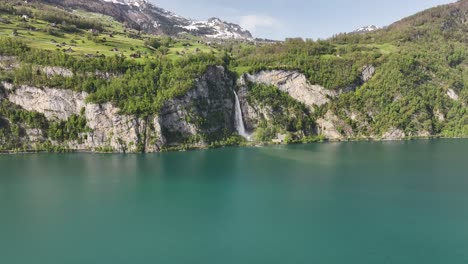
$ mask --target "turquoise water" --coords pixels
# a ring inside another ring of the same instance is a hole
[[[16,264],[31,263],[101,263],[201,263],[205,264],[236,263],[398,263],[451,264],[468,263],[468,139],[380,143],[338,143],[256,148],[231,148],[214,150],[146,155],[50,154],[0,156],[0,263]]]

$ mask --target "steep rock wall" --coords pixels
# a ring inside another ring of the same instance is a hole
[[[249,104],[248,99],[248,83],[264,84],[276,86],[280,90],[287,93],[294,99],[304,104],[313,112],[315,106],[321,106],[329,102],[343,93],[352,92],[355,90],[358,84],[336,90],[330,90],[318,85],[314,85],[309,82],[304,74],[294,71],[274,70],[272,71],[263,71],[253,74],[245,74],[238,80],[239,96],[244,116],[246,127],[249,131],[253,131],[257,126],[260,119],[269,119],[274,118],[274,113],[267,107],[261,107]],[[317,119],[317,133],[324,135],[327,139],[340,140],[355,136],[352,128],[333,113],[329,111],[324,115]],[[367,65],[362,69],[361,76],[361,84],[369,81],[374,75],[376,70],[373,65]]]
[[[208,135],[222,132],[223,130],[234,131],[234,96],[233,91],[235,86],[235,82],[222,66],[213,66],[208,69],[206,73],[198,79],[195,87],[184,96],[168,101],[163,108],[160,115],[161,125],[169,144],[178,144],[185,140],[198,135]],[[201,139],[196,143],[204,146],[207,142]]]
[[[110,103],[102,104],[94,104],[86,102],[87,93],[45,87],[41,88],[23,85],[15,87],[12,83],[3,82],[1,96],[26,110],[41,113],[50,121],[65,121],[73,115],[83,114],[86,119],[89,132],[80,135],[81,140],[61,143],[74,150],[85,150],[89,151],[102,150],[120,152],[135,152],[139,151],[154,152],[160,151],[167,144],[172,145],[187,144],[187,140],[194,136],[189,143],[199,146],[206,146],[205,138],[214,133],[221,133],[225,131],[234,131],[233,119],[234,107],[234,97],[233,90],[236,82],[223,68],[212,66],[197,81],[195,86],[186,95],[167,101],[160,114],[147,117],[138,117],[130,115],[121,115],[119,109]],[[39,131],[30,132],[29,139],[39,138]]]
[[[273,71],[262,71],[258,73],[250,75],[251,74],[246,74],[243,78],[249,82],[276,86],[280,90],[289,94],[293,98],[311,108],[314,106],[320,106],[330,101],[330,98],[338,96],[338,92],[327,89],[319,85],[314,85],[310,84],[306,77],[302,74],[296,71],[289,71],[275,70]]]
[[[80,143],[74,142],[65,142],[71,149],[84,150],[111,149],[118,152],[136,152],[137,146],[142,144],[143,137],[141,135],[142,131],[146,129],[147,121],[132,116],[119,114],[119,109],[113,106],[109,103],[100,105],[87,103],[85,101],[87,94],[84,92],[79,93],[67,90],[26,86],[13,87],[8,84],[9,89],[7,97],[9,101],[27,110],[44,114],[48,120],[66,120],[72,115],[79,115],[83,109],[90,132],[83,135]]]

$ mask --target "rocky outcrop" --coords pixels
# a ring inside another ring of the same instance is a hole
[[[13,103],[18,105],[27,110],[42,113],[49,119],[67,120],[72,114],[77,114],[86,106],[85,101],[87,94],[83,92],[79,93],[68,90],[55,89],[45,88],[41,89],[34,87],[23,85],[8,93],[8,100]],[[9,83],[10,90],[12,89]]]
[[[18,67],[18,65],[17,58],[14,56],[1,56],[0,54],[0,71],[10,71],[17,67]]]
[[[60,67],[44,66],[46,67],[40,67],[39,69],[48,77],[58,76],[67,77],[71,77],[73,76],[73,72],[70,70],[66,68]]]
[[[444,113],[442,112],[438,109],[437,108],[434,112],[434,115],[439,122],[444,122],[446,118]]]
[[[457,93],[452,89],[448,89],[447,92],[447,96],[451,99],[455,101],[458,101],[459,99],[459,97]]]
[[[370,80],[373,76],[376,70],[374,66],[372,65],[366,65],[363,69],[361,74],[361,78],[363,82],[366,82]]]
[[[318,85],[314,85],[310,84],[306,77],[302,74],[296,71],[289,71],[275,70],[273,71],[262,71],[253,75],[247,74],[243,76],[244,80],[240,83],[247,81],[250,82],[276,86],[282,91],[288,93],[291,97],[312,109],[315,106],[320,106],[329,102],[331,97],[336,97],[338,93]]]
[[[66,120],[72,115],[79,115],[84,109],[84,115],[86,119],[89,132],[81,136],[80,142],[65,142],[71,149],[82,150],[88,150],[111,149],[118,152],[135,152],[142,146],[148,146],[151,150],[160,149],[160,137],[151,144],[146,142],[146,130],[149,125],[147,120],[142,120],[136,117],[119,114],[119,109],[109,103],[100,105],[96,104],[90,104],[85,102],[87,94],[83,92],[79,93],[69,90],[65,90],[46,88],[39,88],[24,85],[10,89],[7,97],[9,101],[27,110],[44,114],[48,120]],[[41,137],[39,131],[31,131],[27,135],[31,141],[37,140]],[[156,122],[152,119],[152,124],[156,123],[154,131],[160,133],[160,129],[157,128],[158,123],[156,118]]]
[[[328,139],[333,140],[340,140],[353,137],[354,135],[352,128],[345,122],[339,118],[333,113],[330,111],[328,111],[323,118],[320,118],[316,121],[317,125],[318,133],[324,136]]]
[[[0,86],[0,101],[2,97],[27,110],[42,113],[50,121],[66,121],[73,115],[81,115],[85,117],[88,130],[80,135],[78,140],[71,142],[52,142],[58,144],[64,144],[71,149],[75,150],[129,152],[145,151],[156,152],[166,147],[191,146],[205,147],[217,136],[235,132],[234,119],[235,107],[234,90],[237,90],[245,125],[247,132],[254,132],[260,121],[274,122],[277,117],[285,114],[289,110],[262,104],[256,104],[250,101],[248,86],[250,82],[273,85],[313,111],[316,106],[324,105],[340,94],[340,91],[332,91],[317,85],[310,84],[304,75],[297,72],[279,71],[264,71],[254,74],[246,74],[236,82],[223,66],[212,66],[196,80],[196,84],[186,94],[166,101],[158,115],[142,117],[121,114],[119,109],[110,103],[94,104],[86,102],[87,93],[45,87],[41,88],[24,85],[18,86],[3,81]],[[332,111],[328,111],[324,116],[317,118],[315,126],[310,124],[307,129],[301,132],[302,136],[320,134],[331,140],[340,140],[356,137],[351,126]],[[25,140],[31,143],[46,141],[47,132],[36,129],[26,129]],[[71,76],[72,72],[58,67],[42,68],[47,75]],[[400,139],[406,136],[402,130],[392,128],[382,137],[389,140]],[[375,67],[365,66],[362,77],[363,81],[369,80],[375,72]],[[361,114],[353,111],[344,111],[350,120],[359,124]],[[286,141],[279,136],[278,141]]]
[[[239,101],[241,106],[241,110],[243,115],[244,126],[248,132],[253,132],[257,126],[259,120],[263,118],[263,119],[267,120],[271,119],[269,113],[272,112],[267,109],[263,108],[258,105],[251,105],[248,100],[248,91],[246,85],[239,87],[238,93]]]
[[[139,151],[154,152],[160,151],[165,144],[171,145],[186,144],[189,138],[191,144],[202,146],[206,145],[201,135],[209,135],[213,133],[220,133],[226,130],[234,131],[233,123],[234,99],[233,91],[235,84],[233,80],[223,67],[216,67],[212,66],[197,81],[195,87],[183,96],[167,101],[159,115],[146,117],[119,114],[120,110],[110,103],[102,104],[94,104],[85,102],[88,93],[49,88],[41,88],[23,85],[16,87],[10,83],[2,83],[8,100],[13,103],[27,110],[42,113],[50,121],[65,121],[73,115],[85,115],[89,132],[80,135],[80,140],[70,142],[64,142],[70,149],[79,150],[102,150],[120,152],[135,152]],[[42,135],[39,131],[31,130],[26,134],[30,141],[40,141]]]
[[[25,131],[27,138],[29,141],[30,142],[41,142],[45,140],[43,131],[40,129],[26,129]]]
[[[233,90],[235,86],[235,82],[227,73],[223,67],[219,66],[213,66],[208,69],[206,73],[197,80],[196,86],[185,95],[168,101],[163,108],[160,115],[160,120],[163,131],[167,134],[168,143],[175,144],[179,143],[181,137],[187,139],[202,134],[208,135],[214,133],[219,132],[225,129],[232,131],[234,130],[234,97]],[[199,144],[203,146],[206,142],[200,141]]]
[[[383,135],[382,139],[385,140],[390,140],[388,141],[395,140],[400,140],[406,137],[406,134],[401,129],[395,128],[391,128]]]

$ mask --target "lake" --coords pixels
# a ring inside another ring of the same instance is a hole
[[[267,263],[271,264],[318,263],[332,264],[339,263],[451,264],[468,263],[468,140],[420,140],[422,141],[337,143],[249,148],[235,148],[145,155],[75,154],[0,155],[0,263],[18,264],[41,263],[53,264],[96,263],[187,263],[214,264]]]

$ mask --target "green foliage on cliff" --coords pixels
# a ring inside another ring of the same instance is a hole
[[[79,115],[73,114],[65,121],[61,121],[51,122],[48,128],[48,136],[52,139],[60,142],[77,140],[81,144],[83,139],[82,134],[83,134],[89,131],[84,113],[84,108]]]
[[[90,93],[88,98],[89,102],[102,103],[111,102],[118,106],[124,114],[146,115],[157,113],[165,102],[172,98],[183,95],[194,86],[196,78],[205,72],[209,65],[225,65],[228,58],[208,53],[201,53],[174,60],[170,59],[165,56],[159,56],[157,60],[146,59],[137,63],[120,56],[100,58],[76,58],[60,52],[46,51],[29,48],[20,41],[5,37],[0,39],[0,46],[7,45],[9,46],[0,51],[2,55],[18,56],[22,64],[8,75],[17,84],[24,84],[62,88]],[[73,77],[66,77],[59,75],[51,76],[44,72],[37,65],[42,66],[47,65],[64,67],[73,71]]]
[[[312,111],[275,87],[252,84],[248,86],[248,102],[252,105],[271,110],[271,119],[259,118],[256,134],[259,141],[270,141],[279,134],[286,134],[288,142],[321,140],[316,134],[316,120],[323,117],[329,111],[350,125],[357,137],[380,136],[392,129],[401,129],[407,136],[438,135],[451,137],[468,135],[468,25],[466,21],[468,0],[431,9],[402,20],[384,29],[364,34],[340,34],[326,40],[289,39],[283,42],[254,44],[250,43],[230,42],[207,45],[190,38],[181,39],[152,36],[130,29],[108,17],[79,10],[71,12],[39,3],[8,0],[0,3],[0,56],[14,56],[14,70],[0,70],[0,80],[6,80],[15,84],[66,89],[88,92],[87,101],[100,104],[111,103],[120,108],[121,113],[144,117],[158,114],[168,100],[185,95],[211,65],[220,65],[237,74],[275,69],[294,70],[303,73],[311,84],[316,84],[335,91],[348,90],[325,105]],[[80,140],[87,127],[83,115],[73,115],[68,121],[48,122],[43,115],[26,111],[0,99],[0,139],[3,147],[17,148],[28,127],[41,129],[56,141]],[[195,136],[167,132],[168,141],[177,141],[189,146],[202,142],[216,146],[242,143],[227,126],[212,133],[201,133]],[[189,116],[191,122],[206,132],[217,123],[226,122],[221,114],[215,111],[204,116]],[[45,66],[61,67],[71,71],[71,75],[50,74],[43,70]],[[363,77],[362,69],[371,64],[377,71],[369,80]],[[198,101],[192,103],[209,104]]]
[[[0,150],[10,150],[23,148],[27,142],[24,142],[23,138],[27,136],[26,129],[34,129],[41,131],[48,128],[48,122],[44,115],[36,112],[27,111],[13,104],[6,100],[0,100]]]
[[[242,68],[247,69],[251,72],[256,72],[262,70],[280,69],[287,70],[298,70],[306,75],[312,84],[318,84],[330,89],[337,89],[359,84],[360,82],[360,72],[365,65],[376,63],[381,56],[380,50],[374,47],[360,46],[339,46],[330,41],[319,41],[296,39],[289,39],[284,42],[261,46],[256,48],[247,47],[242,45],[232,49],[232,53],[236,60],[233,60],[232,66],[236,68]]]
[[[314,129],[314,119],[308,108],[304,105],[295,100],[286,93],[281,91],[277,87],[261,84],[250,84],[248,87],[248,100],[249,104],[257,107],[269,112],[269,118],[265,118],[261,117],[258,121],[258,128],[256,131],[256,140],[263,142],[268,142],[275,138],[279,134],[295,133],[299,138],[312,133]]]

